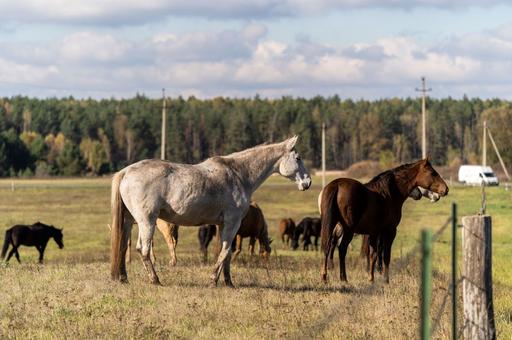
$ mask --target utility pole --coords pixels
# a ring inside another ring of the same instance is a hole
[[[497,155],[503,170],[508,180],[510,180],[510,176],[507,170],[500,154],[496,144],[490,130],[487,130],[488,135]]]
[[[322,188],[326,187],[325,186],[325,178],[326,164],[326,160],[325,141],[325,123],[322,123]]]
[[[415,90],[422,93],[422,157],[424,160],[427,156],[426,130],[426,93],[432,91],[431,87],[427,89],[425,83],[425,77],[421,77],[422,85],[421,89],[417,88]]]
[[[162,91],[163,102],[162,111],[162,130],[161,135],[162,133],[161,140],[161,159],[164,160],[166,155],[166,145],[167,125],[166,105],[165,88],[163,88]]]
[[[485,119],[483,123],[483,128],[482,153],[482,166],[486,166],[486,152],[487,148],[486,145],[487,123]]]

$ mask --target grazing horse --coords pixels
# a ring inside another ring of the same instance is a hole
[[[233,261],[238,256],[242,249],[242,242],[243,238],[250,237],[249,250],[251,255],[254,255],[254,246],[257,238],[260,246],[259,253],[264,258],[268,258],[271,252],[271,248],[270,245],[272,241],[268,236],[268,227],[261,209],[255,202],[251,202],[249,209],[242,221],[239,229],[237,233],[235,241],[231,247],[234,252]]]
[[[281,219],[281,220],[279,224],[279,232],[282,242],[286,244],[288,247],[290,239],[292,238],[294,234],[295,228],[296,227],[294,221],[290,218]]]
[[[377,257],[377,247],[378,237],[380,237],[383,249],[384,271],[385,282],[389,282],[389,266],[392,244],[396,235],[397,227],[401,219],[401,212],[403,204],[406,199],[417,186],[421,187],[437,193],[441,196],[447,195],[449,189],[444,181],[431,165],[429,159],[423,159],[413,163],[405,164],[377,175],[370,182],[363,184],[353,179],[341,178],[331,181],[322,191],[321,202],[322,236],[322,248],[325,253],[325,259],[321,272],[322,281],[327,281],[327,273],[328,259],[332,257],[331,253],[338,247],[340,267],[340,281],[347,281],[345,265],[345,259],[347,248],[355,233],[362,234],[368,234],[371,250],[370,281],[374,281],[374,268]]]
[[[295,147],[298,137],[296,136],[279,143],[261,145],[225,156],[215,156],[195,165],[174,163],[155,159],[139,161],[123,169],[115,174],[112,181],[111,207],[112,211],[111,256],[111,279],[127,282],[125,256],[128,240],[133,223],[137,223],[139,232],[136,249],[140,252],[144,266],[152,284],[161,284],[149,256],[153,235],[158,217],[173,224],[195,226],[206,224],[221,225],[221,250],[211,277],[211,285],[216,285],[222,271],[226,286],[233,286],[230,273],[231,251],[231,244],[249,207],[250,199],[255,190],[273,173],[277,173],[297,183],[299,190],[307,190],[311,184],[311,179]]]
[[[35,246],[39,253],[39,263],[43,263],[43,258],[45,249],[50,238],[53,238],[61,250],[64,247],[62,230],[39,222],[37,222],[32,225],[15,225],[6,230],[4,243],[1,254],[1,258],[4,259],[10,244],[12,248],[7,257],[6,262],[8,262],[12,256],[14,254],[18,262],[21,262],[18,250],[19,245],[30,246]]]
[[[309,250],[309,246],[313,244],[311,241],[311,237],[314,237],[314,244],[315,250],[318,250],[318,239],[321,233],[321,220],[318,218],[305,217],[301,221],[297,226],[294,233],[292,240],[291,246],[293,250],[296,250],[299,246],[300,235],[303,234],[303,250]]]
[[[409,196],[415,200],[419,200],[423,197],[428,197],[432,203],[437,202],[440,198],[439,194],[433,192],[429,190],[418,187],[413,190]],[[367,264],[367,271],[371,270],[370,269],[370,246],[369,235],[362,235],[361,249],[360,253],[361,257],[365,257]],[[381,274],[383,267],[382,263],[383,255],[382,238],[378,237],[377,240],[378,254],[377,269]]]

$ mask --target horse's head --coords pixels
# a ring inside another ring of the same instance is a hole
[[[55,241],[61,250],[64,246],[63,241],[63,236],[62,229],[56,228],[52,226],[54,230],[53,235],[53,237]]]
[[[298,136],[295,136],[283,142],[285,150],[283,155],[279,163],[279,173],[283,176],[291,180],[295,180],[298,186],[299,190],[303,191],[308,189],[311,185],[311,178],[305,167],[301,158],[295,147],[296,141],[297,143]]]
[[[272,250],[270,246],[270,245],[273,241],[273,239],[267,237],[266,240],[266,242],[262,245],[260,245],[260,249],[259,252],[261,257],[266,260],[268,259],[270,255]]]
[[[438,194],[442,197],[447,195],[449,190],[447,185],[438,173],[432,166],[430,163],[429,158],[419,161],[419,168],[416,177],[416,185],[428,190]]]
[[[436,202],[441,198],[440,194],[434,192],[427,189],[425,189],[421,187],[414,187],[414,189],[410,192],[409,197],[415,200],[419,200],[424,197],[428,198],[432,202]]]

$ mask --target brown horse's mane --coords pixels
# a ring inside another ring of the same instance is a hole
[[[372,190],[388,196],[392,194],[391,190],[395,189],[400,190],[405,184],[409,182],[410,178],[410,170],[418,163],[417,162],[413,163],[404,164],[392,169],[382,172],[370,180],[369,182],[365,183],[365,186]]]

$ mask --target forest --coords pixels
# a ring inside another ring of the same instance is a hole
[[[375,160],[387,165],[399,164],[421,158],[421,101],[417,98],[396,98],[376,100],[363,100],[341,99],[337,96],[305,98],[285,97],[277,99],[255,98],[168,98],[166,102],[168,125],[166,159],[176,162],[196,163],[210,156],[226,154],[266,142],[280,141],[295,134],[300,136],[298,148],[309,167],[318,168],[321,163],[321,125],[326,123],[327,169],[343,169],[360,160]],[[39,99],[20,96],[0,99],[0,177],[7,177],[99,175],[112,172],[141,159],[160,157],[162,99],[150,99],[142,94],[129,99],[76,99],[72,97]],[[488,125],[507,165],[512,164],[512,104],[500,99],[463,98],[427,99],[428,123],[428,150],[434,164],[445,165],[465,163],[476,164],[480,159],[483,121],[487,120]],[[497,161],[493,152],[488,151],[490,163]]]

